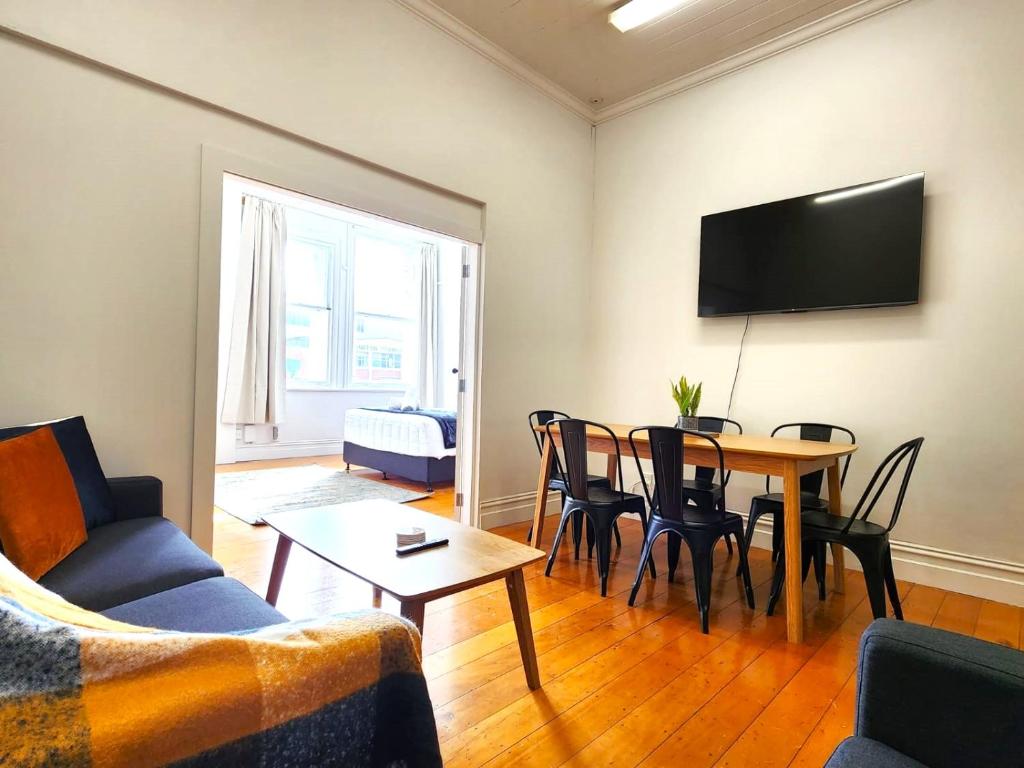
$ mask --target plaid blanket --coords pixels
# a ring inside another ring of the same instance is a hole
[[[321,621],[296,622],[245,633],[209,635],[166,632],[123,624],[78,608],[29,580],[0,555],[0,766],[156,766],[433,766],[441,764],[433,713],[420,667],[418,633],[404,621],[376,611],[348,614]]]

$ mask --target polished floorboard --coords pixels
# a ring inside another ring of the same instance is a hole
[[[642,542],[639,522],[622,521],[623,547],[614,553],[608,598],[599,597],[595,561],[573,561],[571,546],[564,543],[550,578],[543,576],[543,564],[529,567],[526,580],[543,688],[531,693],[523,675],[507,596],[500,581],[428,604],[424,630],[423,659],[446,766],[821,766],[837,743],[852,731],[857,643],[871,616],[860,572],[847,572],[847,592],[819,602],[812,584],[805,590],[806,633],[803,645],[789,645],[785,639],[784,602],[773,618],[764,614],[772,568],[767,552],[756,548],[750,553],[757,609],[746,608],[735,572],[736,560],[721,546],[716,555],[710,635],[700,633],[689,561],[684,549],[675,584],[667,583],[664,544],[656,552],[657,580],[645,580],[635,608],[626,605]],[[1024,637],[1024,611],[1016,607],[907,582],[899,582],[906,620],[954,630],[1020,649]],[[368,586],[295,547],[283,582],[279,608],[292,619],[370,607],[372,596]],[[228,573],[262,594],[266,589],[276,538],[267,527],[252,527],[216,510],[214,553]],[[337,457],[241,463],[217,471],[247,470],[307,463],[344,467]],[[453,492],[440,487],[433,496],[411,504],[436,514],[453,515]],[[525,522],[493,531],[522,541],[528,526]],[[381,479],[377,471],[352,469],[369,479]],[[383,608],[397,613],[397,604],[385,597]],[[392,483],[418,489],[420,485],[392,479]]]

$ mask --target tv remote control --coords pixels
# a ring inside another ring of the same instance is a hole
[[[418,543],[402,546],[396,548],[396,555],[402,556],[418,552],[425,550],[448,545],[450,539],[444,538],[439,538]]]

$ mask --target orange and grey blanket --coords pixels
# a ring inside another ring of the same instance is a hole
[[[250,632],[219,635],[168,632],[122,624],[74,606],[29,580],[0,555],[0,765],[23,766],[428,766],[441,764],[434,719],[420,665],[418,632],[403,620],[378,612],[347,614],[321,620],[284,624]]]

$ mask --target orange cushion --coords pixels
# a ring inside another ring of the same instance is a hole
[[[47,427],[0,442],[0,540],[5,556],[17,567],[35,581],[87,540],[83,512],[72,476],[51,428]]]

